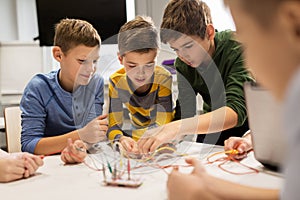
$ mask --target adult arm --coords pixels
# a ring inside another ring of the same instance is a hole
[[[179,170],[173,170],[170,174],[168,178],[167,185],[169,198],[170,200],[191,199],[204,199],[202,200],[211,199],[215,199],[224,200],[228,199],[233,200],[247,200],[251,199],[262,200],[275,200],[279,199],[279,190],[273,189],[268,189],[252,187],[239,184],[228,181],[209,175],[198,160],[194,158],[190,158],[186,159],[187,163],[192,165],[194,168],[191,174],[184,174],[177,171]],[[190,187],[182,187],[182,185],[187,185]]]

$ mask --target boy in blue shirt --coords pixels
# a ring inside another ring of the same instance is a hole
[[[92,25],[85,21],[74,19],[63,19],[56,25],[54,41],[54,46],[52,50],[53,56],[60,64],[60,69],[51,72],[47,74],[39,74],[33,77],[25,89],[20,105],[22,112],[22,133],[21,138],[22,150],[36,154],[41,154],[48,155],[63,152],[62,158],[65,162],[70,163],[81,162],[87,153],[76,150],[86,147],[80,139],[88,143],[95,143],[105,138],[107,126],[106,116],[102,115],[104,99],[103,94],[103,79],[99,75],[95,74],[95,68],[99,56],[101,41],[100,37]],[[79,140],[74,144],[74,140]]]

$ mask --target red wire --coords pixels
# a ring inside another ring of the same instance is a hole
[[[233,157],[233,154],[230,154],[224,157],[219,158],[212,161],[209,159],[211,158],[218,154],[222,153],[224,152],[218,152],[215,154],[213,154],[207,157],[207,163],[205,164],[212,164],[217,162],[221,162],[218,166],[220,169],[228,173],[230,173],[236,175],[242,175],[255,173],[259,173],[259,170],[252,167],[244,164],[242,163],[238,160]],[[224,165],[231,161],[235,162],[244,167],[250,169],[250,171],[246,172],[237,172],[231,171],[225,168],[224,169]]]

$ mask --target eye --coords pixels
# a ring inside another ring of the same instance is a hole
[[[84,64],[86,61],[87,60],[79,59],[78,60],[79,64]]]
[[[93,63],[93,64],[97,64],[98,62],[98,60],[94,60]]]
[[[148,63],[150,64],[146,64],[145,67],[150,68],[154,67],[155,64],[153,63]]]
[[[189,45],[184,46],[184,48],[188,49],[193,47],[193,44],[189,44]]]

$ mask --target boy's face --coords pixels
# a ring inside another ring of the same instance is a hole
[[[96,65],[99,58],[100,49],[98,46],[94,47],[88,47],[83,45],[79,45],[69,50],[66,54],[62,54],[61,61],[60,60],[61,71],[62,75],[61,78],[63,83],[67,83],[69,87],[73,85],[74,86],[83,85],[87,85],[89,82],[96,69]]]
[[[210,56],[208,52],[210,49],[210,44],[209,40],[203,39],[205,40],[202,39],[198,36],[188,36],[183,34],[182,36],[175,40],[171,40],[168,42],[171,48],[175,51],[177,55],[183,62],[192,67],[195,68],[199,66],[204,62],[208,60],[209,60]]]
[[[151,78],[153,74],[156,60],[157,52],[157,50],[150,50],[149,52],[145,53],[133,52],[129,52],[122,56],[119,56],[120,61],[123,66],[124,66],[127,76],[132,82],[133,83],[135,88],[140,88],[150,83],[151,83]]]

